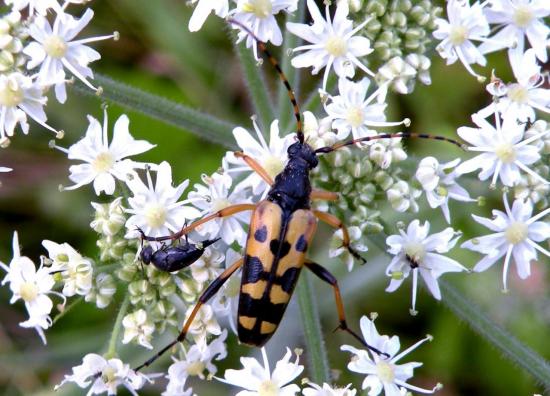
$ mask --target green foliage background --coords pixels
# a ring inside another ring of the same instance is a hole
[[[248,128],[253,110],[227,28],[221,20],[212,17],[198,34],[190,34],[187,28],[190,11],[183,0],[97,0],[91,3],[96,15],[84,36],[92,36],[120,30],[121,40],[96,44],[103,58],[92,66],[96,72]],[[439,381],[446,386],[437,395],[527,395],[544,392],[530,376],[509,361],[440,303],[423,291],[419,297],[419,316],[409,316],[410,282],[393,294],[385,293],[386,280],[382,273],[389,260],[370,243],[369,263],[350,274],[337,262],[330,261],[324,247],[331,231],[321,227],[313,252],[316,260],[327,265],[341,281],[350,322],[357,327],[359,316],[375,311],[380,315],[377,325],[381,333],[400,335],[404,348],[429,333],[436,338],[409,357],[425,364],[418,370],[412,383],[429,388]],[[0,261],[10,262],[12,231],[18,230],[24,254],[38,262],[38,257],[46,252],[40,245],[43,239],[69,243],[86,256],[96,256],[95,234],[88,226],[93,214],[89,201],[102,201],[105,197],[96,197],[90,187],[60,194],[58,184],[68,185],[69,162],[62,153],[48,149],[49,134],[34,123],[29,137],[17,136],[9,149],[0,151],[0,164],[16,169],[11,173],[2,175],[3,186],[0,190]],[[88,353],[105,351],[120,299],[101,312],[86,303],[79,305],[47,331],[48,347],[43,346],[34,331],[18,327],[26,314],[21,303],[9,305],[10,292],[4,286],[0,292],[0,393],[6,395],[53,395],[53,387]],[[527,281],[519,282],[513,269],[510,294],[501,294],[501,264],[483,274],[449,275],[444,277],[483,308],[486,314],[544,357],[550,356],[549,332],[550,314],[548,258],[533,265],[533,275]],[[484,106],[489,100],[482,87],[458,64],[447,67],[434,55],[431,86],[418,86],[412,96],[391,97],[389,119],[412,118],[414,130],[453,136],[458,126],[470,125],[470,114]],[[157,144],[157,148],[141,156],[140,160],[153,162],[170,161],[176,182],[187,178],[198,183],[202,173],[210,174],[216,170],[226,149],[195,135],[140,114],[110,105],[109,116],[112,122],[123,112],[129,113],[132,136]],[[86,113],[102,119],[99,100],[72,89],[67,104],[59,105],[51,98],[47,108],[50,124],[66,130],[66,137],[59,144],[66,148],[81,138],[87,127]],[[341,344],[354,342],[345,334],[331,333],[337,322],[331,291],[317,280],[312,280],[313,293],[320,310],[331,365],[341,386],[351,382],[360,388],[362,377],[345,372],[349,355],[338,351]],[[268,348],[272,362],[284,355],[284,346],[303,347],[303,332],[298,306],[293,303],[284,321],[283,326]],[[499,194],[492,194],[485,208],[451,203],[451,210],[466,239],[484,232],[475,226],[470,213],[484,214],[500,205]],[[419,141],[408,144],[414,155],[434,155],[442,161],[454,159],[460,152],[439,143]],[[235,337],[230,337],[230,356],[219,365],[219,375],[226,368],[239,368],[238,357],[257,352],[236,344]],[[198,395],[228,394],[236,392],[214,382],[190,381]],[[150,354],[142,348],[132,346],[119,348],[121,359],[134,365]],[[433,213],[422,200],[421,220],[430,220],[434,232],[444,228],[439,211]],[[489,57],[504,80],[511,78],[504,54]],[[456,249],[455,256],[467,267],[472,267],[479,257]],[[274,99],[279,82],[269,68],[263,67]],[[472,178],[464,182],[468,188],[485,195],[489,191]],[[75,395],[85,393],[71,384],[58,391],[57,395]],[[142,393],[157,395],[162,389],[160,385]],[[303,87],[311,87],[314,81],[304,77]],[[407,222],[416,216],[398,217]],[[392,215],[388,223],[396,223],[397,217]],[[165,344],[163,340],[154,340],[155,345]],[[161,362],[150,371],[164,367]],[[307,365],[307,349],[302,362]]]

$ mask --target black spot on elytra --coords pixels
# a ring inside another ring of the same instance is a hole
[[[283,290],[287,293],[292,293],[295,285],[296,285],[297,279],[300,273],[300,269],[295,267],[291,267],[286,270],[283,275],[277,278],[274,283],[279,284]]]
[[[279,240],[273,239],[270,243],[270,250],[274,256],[281,258],[286,256],[289,253],[291,246],[285,239],[281,244]]]
[[[295,249],[300,252],[306,252],[308,245],[305,235],[302,234],[298,239],[297,243],[296,241]]]
[[[255,240],[261,243],[265,242],[267,238],[267,228],[264,224],[263,226],[255,231],[254,236]]]
[[[246,255],[245,261],[246,271],[243,272],[243,284],[248,283],[254,283],[261,279],[263,272],[263,266],[261,261],[258,257]]]

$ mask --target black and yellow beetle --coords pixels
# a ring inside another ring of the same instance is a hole
[[[315,150],[305,142],[299,109],[290,85],[275,59],[268,52],[264,43],[255,38],[251,31],[236,21],[228,21],[241,27],[256,39],[259,47],[276,69],[288,90],[297,122],[297,141],[288,148],[288,161],[282,172],[272,179],[256,160],[241,152],[235,152],[236,157],[241,158],[271,186],[266,198],[256,204],[240,204],[229,206],[205,217],[181,229],[178,233],[165,237],[143,237],[148,240],[155,241],[180,238],[206,222],[248,210],[252,211],[249,229],[243,257],[234,263],[207,287],[184,324],[182,330],[177,338],[136,369],[140,369],[149,365],[174,345],[184,340],[189,328],[202,305],[212,298],[230,276],[242,267],[242,276],[238,308],[238,337],[240,342],[254,346],[263,346],[275,332],[283,316],[297,282],[300,272],[304,266],[333,287],[339,319],[339,328],[348,332],[368,348],[379,354],[378,350],[370,346],[347,326],[340,290],[336,279],[328,270],[307,258],[306,254],[315,232],[318,220],[342,230],[344,247],[356,258],[362,259],[356,251],[352,249],[347,228],[339,219],[328,213],[311,209],[311,201],[316,199],[337,200],[339,194],[326,191],[313,190],[310,181],[310,171],[318,165],[318,155],[332,152],[342,147],[379,139],[419,137],[448,141],[461,147],[460,143],[445,137],[404,132],[384,134],[347,141]]]

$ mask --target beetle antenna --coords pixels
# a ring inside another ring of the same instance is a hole
[[[281,68],[277,60],[267,49],[266,44],[262,41],[246,26],[234,19],[227,19],[228,23],[238,26],[253,38],[257,43],[260,50],[274,67],[287,90],[290,100],[292,104],[297,125],[297,129],[296,131],[299,142],[303,144],[304,142],[304,138],[303,127],[299,107],[295,97],[295,94],[285,74]]]
[[[358,143],[384,139],[403,138],[413,138],[432,139],[436,140],[445,141],[455,145],[462,149],[466,149],[464,145],[456,140],[449,138],[443,136],[419,133],[405,132],[399,132],[395,133],[388,133],[365,137],[337,143],[331,146],[322,147],[314,151],[317,154],[323,154],[332,152],[344,147],[353,145]]]

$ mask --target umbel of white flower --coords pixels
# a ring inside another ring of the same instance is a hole
[[[368,396],[375,396],[384,391],[385,396],[402,396],[409,391],[424,393],[432,393],[441,388],[441,384],[437,384],[433,389],[423,389],[406,382],[413,377],[413,370],[423,364],[418,362],[413,362],[397,364],[402,358],[427,341],[431,341],[432,337],[428,336],[410,347],[399,353],[400,345],[399,338],[395,336],[379,335],[373,321],[364,316],[360,319],[360,326],[363,338],[367,344],[390,356],[388,357],[378,355],[369,350],[361,350],[349,345],[341,345],[341,350],[350,352],[354,355],[347,367],[351,371],[367,375],[362,384],[362,389],[368,389]]]
[[[60,104],[66,102],[66,69],[91,89],[97,90],[87,79],[93,77],[93,73],[87,64],[101,58],[100,53],[83,44],[118,37],[118,34],[77,40],[74,39],[90,22],[94,14],[91,9],[87,9],[81,18],[77,19],[59,9],[56,13],[56,18],[52,26],[44,16],[37,16],[29,28],[29,34],[35,40],[25,47],[24,53],[30,57],[27,67],[30,70],[40,66],[38,73],[38,82],[43,86],[55,85],[55,95]]]
[[[16,72],[9,74],[0,74],[0,143],[4,143],[7,138],[13,136],[15,127],[19,124],[24,134],[28,134],[29,130],[29,125],[27,122],[27,115],[39,124],[57,134],[55,129],[46,124],[47,116],[43,109],[48,99],[43,94],[42,89],[38,84],[29,77],[25,76],[20,73]]]
[[[129,133],[129,118],[125,115],[121,115],[115,123],[113,137],[110,144],[108,138],[108,119],[107,112],[105,108],[104,113],[103,127],[93,116],[88,116],[89,125],[85,137],[71,146],[68,150],[61,147],[55,146],[59,150],[66,153],[69,159],[84,161],[84,163],[69,167],[70,174],[69,178],[76,184],[64,188],[68,190],[73,190],[93,182],[95,192],[98,196],[102,191],[109,195],[113,194],[115,190],[115,178],[124,181],[136,174],[134,169],[143,168],[147,165],[125,158],[130,156],[140,154],[156,146],[144,140],[135,140]]]
[[[17,232],[14,232],[12,244],[13,250],[13,257],[9,265],[0,262],[0,267],[7,272],[2,282],[2,286],[8,283],[11,291],[13,295],[10,301],[11,305],[20,299],[24,302],[30,319],[19,324],[21,327],[30,328],[34,328],[38,333],[45,345],[46,341],[44,330],[52,326],[52,321],[50,314],[53,307],[53,303],[48,294],[54,294],[63,298],[63,306],[65,302],[65,297],[56,292],[52,291],[55,283],[53,276],[50,273],[50,269],[42,265],[37,270],[34,264],[30,258],[21,255],[18,236]]]
[[[550,214],[550,207],[532,217],[533,205],[529,200],[516,199],[510,209],[506,194],[503,194],[503,200],[505,211],[493,210],[493,220],[473,215],[474,220],[494,232],[493,234],[477,237],[464,243],[460,246],[487,255],[474,266],[474,271],[481,272],[486,270],[504,257],[504,264],[502,278],[504,291],[507,291],[507,274],[512,257],[515,263],[518,275],[523,280],[531,275],[531,261],[537,259],[537,250],[550,258],[550,252],[535,242],[542,242],[550,238],[550,223],[543,221],[537,221]]]
[[[331,20],[328,3],[325,10],[326,20],[321,14],[314,0],[307,0],[307,7],[313,21],[312,25],[296,23],[287,23],[287,30],[305,40],[308,44],[294,48],[293,52],[300,51],[307,51],[295,57],[290,61],[295,68],[313,67],[312,73],[317,74],[324,66],[325,70],[323,80],[322,91],[326,92],[326,87],[330,70],[333,66],[338,77],[354,77],[356,66],[374,78],[374,74],[358,59],[369,54],[373,51],[370,45],[370,39],[355,35],[368,23],[369,18],[354,28],[353,23],[348,17],[349,11],[348,1],[338,1],[333,21]]]
[[[400,235],[390,235],[385,241],[389,245],[388,252],[395,256],[386,269],[386,275],[391,278],[390,285],[386,288],[386,292],[392,292],[399,288],[405,279],[412,273],[413,282],[412,291],[412,302],[411,315],[416,313],[415,307],[418,282],[418,275],[421,275],[430,293],[437,299],[441,300],[441,292],[437,281],[440,276],[447,272],[469,271],[456,261],[442,255],[452,249],[458,240],[453,229],[449,227],[441,232],[428,236],[430,225],[427,220],[422,226],[419,220],[414,220],[409,225],[406,232],[400,229]]]
[[[254,358],[244,357],[239,358],[244,369],[236,370],[231,369],[226,371],[223,378],[214,377],[219,381],[245,389],[235,395],[238,396],[243,396],[256,394],[261,395],[275,395],[288,396],[295,395],[300,389],[298,385],[289,383],[299,376],[304,369],[304,366],[298,364],[299,358],[297,354],[295,362],[290,362],[292,354],[288,348],[284,357],[276,363],[275,370],[271,372],[267,355],[265,348],[262,348],[263,366]]]

